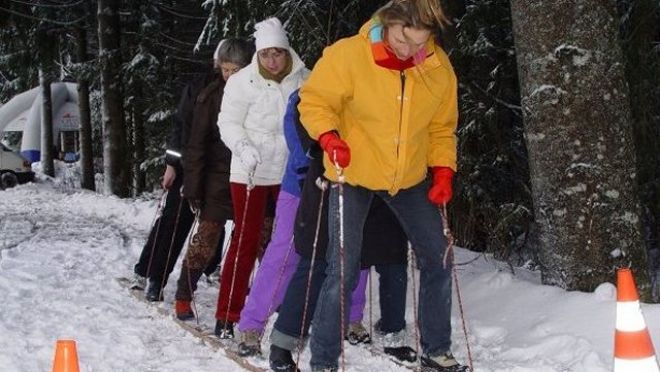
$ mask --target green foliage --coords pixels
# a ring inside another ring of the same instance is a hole
[[[286,27],[291,44],[301,57],[311,67],[319,57],[324,47],[343,37],[354,34],[364,22],[368,20],[376,9],[387,2],[383,0],[379,1],[339,0],[334,1],[322,0],[226,0],[221,3],[216,0],[207,2],[207,9],[209,16],[200,40],[215,39],[226,37],[251,37],[255,23],[273,16],[278,17]]]
[[[0,27],[0,102],[5,102],[14,95],[23,91],[29,89],[38,84],[38,74],[37,65],[33,63],[36,59],[35,50],[36,39],[31,33],[35,26],[33,22],[25,21],[13,14],[2,14],[0,18],[4,18],[3,27]],[[10,9],[15,11],[24,10],[25,6],[21,6],[11,5]]]
[[[633,125],[637,162],[637,178],[642,206],[645,235],[649,249],[659,249],[660,233],[660,166],[660,157],[657,144],[660,139],[660,0],[618,0],[618,6],[621,17],[620,35],[627,62],[626,72],[629,83],[631,104],[633,115]]]
[[[507,1],[489,1],[465,1],[464,13],[455,21],[454,39],[446,40],[452,62],[459,78],[459,103],[460,107],[459,142],[459,170],[455,184],[455,198],[452,204],[451,213],[455,232],[460,244],[474,250],[492,252],[504,259],[520,260],[525,259],[524,248],[530,223],[533,219],[526,150],[524,142],[518,82],[509,5]]]
[[[455,184],[455,196],[450,213],[454,231],[460,244],[476,250],[492,252],[511,261],[522,261],[533,257],[524,250],[532,215],[529,175],[520,108],[520,98],[508,0],[444,1],[456,21],[445,33],[445,47],[449,52],[460,81],[459,171]],[[385,1],[331,0],[133,0],[122,2],[122,85],[127,117],[138,114],[144,121],[146,156],[141,162],[141,169],[148,173],[147,184],[156,187],[163,169],[162,160],[165,139],[172,124],[172,113],[184,85],[209,70],[213,51],[219,40],[226,37],[251,37],[254,24],[270,16],[277,16],[286,24],[291,44],[311,68],[326,45],[355,32]],[[31,6],[15,2],[2,3],[11,13],[0,11],[0,103],[36,85],[41,31],[57,37],[58,52],[52,59],[62,69],[65,80],[87,79],[91,84],[95,155],[101,157],[100,106],[98,82],[96,13],[94,2],[38,0]],[[656,221],[660,207],[660,163],[656,148],[660,130],[660,19],[657,0],[617,0],[622,19],[621,34],[627,59],[638,149],[639,181],[650,216]],[[76,27],[86,29],[90,59],[79,62],[75,56],[76,41],[73,33]]]

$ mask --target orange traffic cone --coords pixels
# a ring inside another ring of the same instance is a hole
[[[630,269],[617,269],[617,309],[614,354],[614,372],[660,372],[651,338],[645,323],[639,302],[639,298],[633,276]]]
[[[76,346],[76,342],[73,340],[58,340],[56,344],[56,349],[52,372],[80,372],[77,353]]]

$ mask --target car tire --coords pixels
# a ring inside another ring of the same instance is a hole
[[[8,189],[14,187],[18,184],[18,180],[17,175],[11,172],[6,172],[0,175],[0,187],[3,189]]]

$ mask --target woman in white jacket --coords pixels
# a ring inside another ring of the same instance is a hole
[[[255,25],[255,42],[257,51],[249,65],[231,77],[226,85],[218,122],[222,140],[232,152],[230,183],[234,214],[235,229],[222,271],[216,317],[217,321],[215,332],[220,338],[233,338],[233,324],[238,321],[246,297],[249,278],[255,262],[268,199],[276,200],[288,156],[288,151],[283,132],[283,120],[289,95],[301,85],[309,72],[295,51],[289,46],[288,39],[280,21],[276,18],[269,18]]]

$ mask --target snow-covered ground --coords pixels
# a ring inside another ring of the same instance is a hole
[[[73,189],[62,183],[39,183],[20,186],[0,193],[0,292],[3,296],[0,312],[0,371],[46,371],[51,369],[55,343],[58,338],[76,339],[81,368],[84,372],[101,371],[235,371],[241,368],[225,356],[223,351],[215,351],[181,329],[170,319],[130,297],[114,278],[129,275],[143,245],[156,209],[157,200],[125,200]],[[457,262],[470,262],[459,267],[460,284],[475,372],[604,372],[611,371],[615,317],[615,287],[605,282],[595,293],[567,292],[558,288],[540,285],[537,273],[516,269],[514,273],[505,265],[489,258],[458,249]],[[354,347],[347,347],[346,366],[348,371],[403,371],[408,370]],[[196,296],[201,323],[212,326],[217,290],[202,281]],[[454,352],[459,360],[466,362],[467,352],[457,300],[454,300]],[[660,305],[643,305],[643,310],[657,353],[660,342]],[[160,305],[171,310],[178,266],[165,291],[166,302]],[[409,296],[408,322],[413,323],[412,296]],[[309,353],[302,355],[301,368],[308,370]],[[364,325],[369,326],[369,312],[367,308]],[[266,358],[254,361],[267,367]],[[262,349],[267,356],[268,345],[265,339]],[[372,319],[379,319],[376,304]]]

